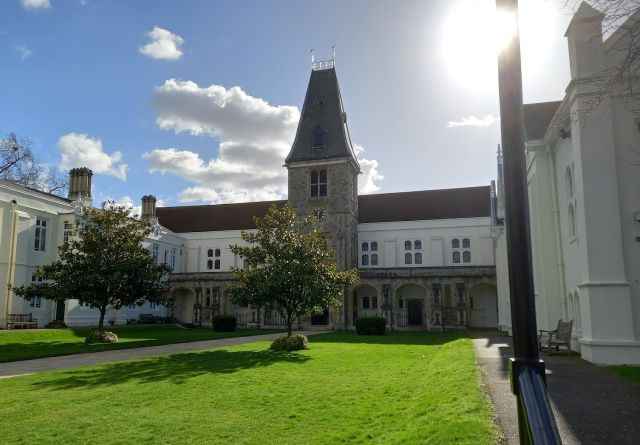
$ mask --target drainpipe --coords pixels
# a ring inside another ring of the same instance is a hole
[[[10,243],[8,263],[7,274],[7,282],[5,304],[5,328],[8,328],[8,322],[11,304],[12,304],[12,287],[14,283],[16,247],[17,223],[17,204],[16,200],[11,200],[11,228]]]

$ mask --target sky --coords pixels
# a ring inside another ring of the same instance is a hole
[[[94,205],[109,198],[138,206],[141,195],[154,194],[162,205],[237,202],[286,198],[286,170],[281,166],[293,139],[310,73],[312,48],[316,59],[328,58],[335,44],[336,68],[353,141],[357,146],[363,172],[359,179],[361,194],[486,185],[495,177],[495,155],[499,137],[497,81],[494,45],[504,27],[495,14],[492,0],[314,1],[207,1],[1,0],[0,9],[0,135],[11,133],[30,139],[37,158],[62,173],[73,167],[88,166],[94,171]],[[562,7],[564,0],[520,0],[525,103],[562,99],[569,77],[568,58],[564,33],[572,12]]]

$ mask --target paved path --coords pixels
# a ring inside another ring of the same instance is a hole
[[[550,399],[558,424],[562,441],[564,445],[613,443],[618,444],[640,444],[640,385],[626,380],[614,374],[611,370],[593,365],[575,356],[552,355],[544,357],[547,369],[547,382]],[[494,404],[498,422],[504,433],[504,443],[511,445],[518,444],[518,431],[515,398],[511,393],[508,377],[508,360],[512,355],[509,337],[486,335],[474,339],[477,360],[483,376],[484,383]]]
[[[190,342],[137,348],[114,350],[90,353],[85,353],[4,363],[0,363],[0,379],[12,377],[39,372],[72,368],[83,366],[112,362],[140,359],[174,354],[212,349],[264,340],[272,340],[283,334],[280,333]],[[308,336],[324,332],[322,331],[306,331],[302,333]]]

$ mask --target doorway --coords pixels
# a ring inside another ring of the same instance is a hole
[[[423,323],[423,304],[422,300],[412,299],[407,301],[408,325],[413,326],[421,326]]]
[[[65,301],[57,301],[56,304],[56,313],[55,320],[58,321],[64,321],[65,311]]]

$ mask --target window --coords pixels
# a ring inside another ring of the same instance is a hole
[[[414,243],[414,250],[421,250],[422,248],[422,241],[420,240],[415,240]]]
[[[371,308],[373,309],[377,309],[378,307],[378,303],[377,296],[372,296],[371,299]]]
[[[566,171],[566,183],[567,193],[570,199],[574,196],[574,186],[573,175],[571,166],[567,166]]]
[[[73,225],[67,221],[64,222],[63,241],[64,243],[68,243],[71,236],[72,236],[73,232]]]
[[[220,259],[216,259],[214,263],[214,269],[219,270],[221,269],[221,263]]]
[[[372,254],[371,255],[371,265],[373,266],[377,266],[378,264],[378,255],[374,253]]]
[[[467,249],[470,248],[470,239],[466,238],[465,237],[462,241],[462,248],[463,248]]]
[[[460,253],[459,251],[454,251],[452,254],[452,262],[456,264],[458,264],[461,262],[461,258]]]
[[[363,254],[361,258],[361,262],[363,266],[368,266],[369,262],[369,258],[368,255],[364,254]]]
[[[172,248],[171,251],[171,263],[170,265],[172,270],[176,269],[175,268],[176,262],[176,248]]]
[[[313,210],[314,217],[320,222],[324,221],[326,216],[326,209],[322,208],[317,208]]]
[[[417,264],[422,264],[422,253],[418,252],[417,251],[414,255],[414,263]]]
[[[469,251],[464,251],[463,254],[463,263],[471,263],[471,252]]]
[[[411,241],[407,240],[404,244],[405,250],[411,250],[412,243],[411,242]]]
[[[572,238],[576,236],[576,230],[575,213],[575,209],[573,204],[569,204],[568,210],[569,226],[569,231],[570,235]]]
[[[470,249],[470,238],[463,238],[461,243],[459,238],[455,238],[451,240],[452,252],[452,263],[456,264],[465,263],[471,263],[471,252],[467,250],[463,251],[459,249]]]
[[[465,284],[463,283],[457,283],[456,286],[456,292],[457,296],[458,304],[464,304],[465,302]]]
[[[216,248],[215,251],[215,257],[220,257],[221,255],[221,250],[218,248]]]
[[[456,238],[454,238],[453,240],[452,238],[451,245],[452,249],[456,249],[460,248],[460,240]]]
[[[208,249],[207,254],[208,257],[213,257],[213,249]]]
[[[211,259],[207,260],[207,268],[208,270],[212,270],[213,268],[213,261],[214,260]]]
[[[159,245],[157,244],[153,244],[152,251],[152,256],[155,264],[157,262],[159,254]]]
[[[168,261],[168,251],[165,247],[164,252],[164,259],[163,264],[167,265],[166,264],[168,263],[167,259]]]
[[[30,303],[30,307],[35,308],[40,308],[41,306],[42,300],[41,296],[37,295],[37,296],[32,297],[29,303]],[[38,277],[34,274],[31,279],[33,285],[42,285],[43,278],[42,277]]]
[[[409,252],[405,254],[405,264],[409,265],[412,264],[412,254]]]
[[[378,249],[378,243],[376,241],[372,241],[371,244],[371,251],[377,251]]]
[[[313,129],[312,136],[312,148],[317,149],[323,149],[326,145],[327,133],[321,126],[317,126]]]
[[[45,251],[46,245],[46,235],[47,221],[39,217],[36,220],[36,224],[34,246],[34,251]]]
[[[363,252],[365,252],[369,250],[369,243],[367,242],[363,242],[361,246]]]
[[[327,174],[326,170],[315,171],[315,170],[310,173],[311,185],[311,197],[323,197],[327,196]]]
[[[370,301],[368,296],[364,296],[363,298],[362,296],[362,309],[369,309],[370,307]]]
[[[205,305],[206,307],[210,307],[211,305],[211,290],[210,288],[206,288],[205,291]]]

